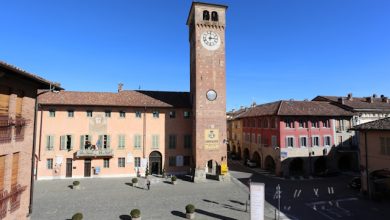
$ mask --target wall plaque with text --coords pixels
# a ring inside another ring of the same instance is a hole
[[[205,129],[205,149],[218,149],[219,147],[219,130],[217,129]]]

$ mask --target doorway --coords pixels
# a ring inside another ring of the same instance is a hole
[[[84,177],[90,177],[91,175],[91,159],[85,159],[84,162]]]
[[[72,158],[67,158],[66,161],[66,177],[72,177]]]
[[[159,175],[161,174],[162,162],[162,157],[161,153],[157,151],[154,151],[150,153],[149,157],[149,161],[150,173],[152,174]]]

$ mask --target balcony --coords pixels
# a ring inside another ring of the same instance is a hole
[[[101,149],[82,149],[76,152],[76,156],[77,158],[82,157],[113,157],[113,150],[110,148],[103,148]]]

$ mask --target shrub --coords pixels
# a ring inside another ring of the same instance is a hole
[[[195,211],[195,206],[191,204],[189,204],[184,208],[186,209],[186,213],[194,213]]]
[[[132,218],[136,218],[140,217],[141,213],[139,209],[133,209],[132,211],[131,209],[130,215]]]
[[[72,220],[82,220],[83,218],[83,214],[81,213],[77,213],[72,216]]]
[[[81,183],[78,181],[74,181],[73,184],[75,186],[77,186]],[[78,213],[77,212],[77,214],[78,214]]]
[[[171,181],[176,181],[177,179],[177,177],[176,176],[172,176],[171,179]]]
[[[138,178],[133,178],[132,181],[133,184],[136,184],[138,182]]]

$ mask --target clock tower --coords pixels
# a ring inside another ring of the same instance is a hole
[[[187,23],[189,30],[190,54],[190,92],[193,109],[193,164],[195,169],[194,178],[194,182],[202,182],[206,180],[206,176],[208,176],[222,180],[229,180],[227,170],[227,149],[226,145],[227,141],[226,128],[226,84],[225,61],[225,15],[227,6],[197,2],[193,2],[188,16]]]

